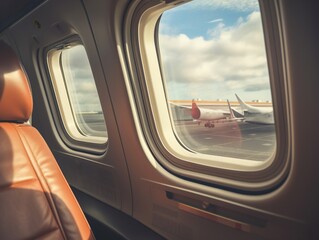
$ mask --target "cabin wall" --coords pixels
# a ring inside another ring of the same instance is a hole
[[[289,161],[289,174],[279,186],[270,192],[253,195],[228,190],[181,178],[168,171],[159,163],[151,151],[145,138],[138,111],[130,85],[131,78],[126,51],[127,44],[124,39],[126,15],[131,3],[127,1],[69,0],[48,0],[32,12],[1,33],[0,37],[7,39],[17,52],[26,71],[31,84],[34,101],[32,123],[41,133],[49,145],[70,185],[105,204],[123,212],[167,239],[316,239],[319,234],[316,228],[318,213],[319,191],[316,185],[319,181],[319,168],[317,140],[319,133],[319,113],[317,105],[319,69],[316,65],[319,61],[319,35],[317,29],[319,16],[309,1],[276,1],[282,30],[281,49],[272,49],[283,53],[282,65],[284,76],[280,81],[285,81],[287,88],[287,103],[284,107],[287,113],[288,133],[285,137],[289,144],[285,161]],[[51,46],[75,35],[79,36],[86,49],[95,78],[108,131],[108,141],[102,154],[95,154],[72,149],[66,143],[61,133],[57,110],[54,107],[54,94],[50,91],[50,81],[46,63],[46,52]],[[215,217],[189,212],[181,198],[194,205],[198,203],[209,203],[225,212],[236,221],[229,221],[219,216]],[[239,218],[248,223],[239,227],[235,224]]]

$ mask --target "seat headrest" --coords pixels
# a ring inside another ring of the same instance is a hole
[[[32,99],[31,93],[27,79],[25,74],[23,70],[20,65],[20,62],[17,56],[11,47],[2,40],[0,40],[0,121],[4,122],[26,122],[30,118],[32,111],[33,104]]]

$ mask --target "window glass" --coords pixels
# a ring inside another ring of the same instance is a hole
[[[171,120],[176,136],[185,147],[195,152],[212,155],[260,161],[269,159],[274,153],[276,146],[276,136],[270,85],[261,17],[258,1],[248,0],[230,0],[226,1],[212,0],[195,0],[166,11],[162,14],[159,24],[159,49],[162,72],[168,104],[171,110]]]
[[[86,52],[82,45],[71,45],[59,50],[53,50],[49,55],[49,63],[54,85],[55,91],[58,98],[59,107],[61,111],[64,124],[70,136],[78,140],[81,140],[93,142],[105,142],[107,137],[107,131],[103,114],[97,90]]]

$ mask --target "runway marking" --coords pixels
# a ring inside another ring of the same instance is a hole
[[[262,146],[272,146],[272,144],[270,143],[266,143],[262,144]]]

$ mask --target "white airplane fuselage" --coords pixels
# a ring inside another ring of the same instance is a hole
[[[198,108],[198,113],[194,114],[192,112],[192,116],[194,120],[210,121],[215,120],[225,119],[226,117],[223,111]]]
[[[274,124],[273,108],[271,107],[255,107],[250,105],[246,103],[242,100],[236,95],[236,97],[239,103],[243,113],[244,121],[253,123],[266,124]]]
[[[193,120],[198,122],[199,124],[202,120],[203,121],[205,122],[204,126],[207,127],[211,128],[215,126],[214,122],[219,120],[226,119],[227,119],[227,117],[231,116],[231,114],[223,110],[207,109],[203,108],[199,108],[195,102],[194,100],[192,103],[192,108],[191,113]]]
[[[265,124],[274,124],[274,119],[273,112],[272,110],[268,111],[269,110],[264,109],[264,111],[257,112],[245,111],[244,112],[244,120],[247,122]]]

